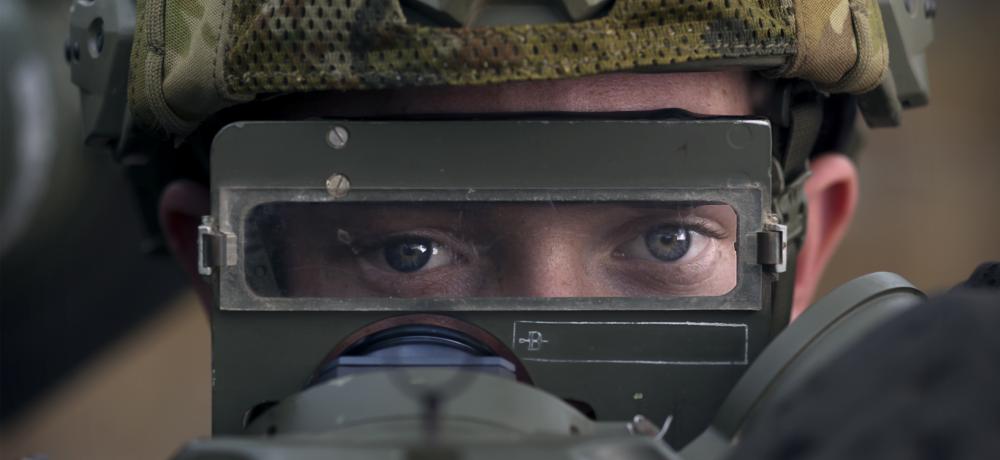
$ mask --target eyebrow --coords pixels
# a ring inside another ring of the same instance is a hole
[[[284,216],[302,224],[302,228],[309,228],[317,225],[335,227],[353,232],[364,233],[366,229],[378,229],[383,232],[401,231],[418,226],[438,226],[445,225],[458,229],[470,227],[492,226],[494,220],[504,221],[504,210],[522,211],[547,209],[556,212],[566,211],[580,213],[580,217],[599,215],[606,220],[632,219],[653,212],[660,214],[668,213],[672,215],[695,215],[719,221],[720,225],[728,226],[730,218],[735,212],[729,205],[722,204],[687,202],[550,202],[444,202],[401,204],[391,203],[365,203],[337,204],[305,203]]]

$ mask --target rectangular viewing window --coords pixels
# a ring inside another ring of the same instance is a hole
[[[308,202],[278,201],[257,204],[247,210],[241,231],[243,273],[250,292],[264,298],[430,298],[709,297],[726,295],[738,285],[740,230],[736,211],[732,205],[708,201],[602,202]]]

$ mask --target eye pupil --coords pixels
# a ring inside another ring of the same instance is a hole
[[[389,243],[385,246],[384,253],[386,263],[395,270],[406,273],[417,271],[427,264],[433,252],[433,246],[430,240],[424,239],[406,239]]]
[[[689,230],[676,227],[659,227],[646,234],[645,239],[646,245],[650,253],[656,258],[663,261],[670,262],[678,260],[684,256],[690,248]]]

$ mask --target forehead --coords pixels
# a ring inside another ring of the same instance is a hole
[[[732,70],[727,72],[671,73],[650,74],[622,73],[561,80],[534,81],[475,86],[409,88],[392,90],[334,92],[287,97],[275,102],[274,109],[294,118],[331,116],[342,117],[362,117],[429,114],[565,112],[609,112],[681,109],[704,115],[748,115],[752,113],[750,73]]]

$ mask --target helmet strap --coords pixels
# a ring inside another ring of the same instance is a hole
[[[803,243],[807,220],[807,203],[803,186],[810,174],[809,160],[819,137],[823,123],[825,96],[819,92],[808,82],[785,80],[778,83],[777,93],[769,114],[774,129],[772,173],[772,212],[780,224],[787,226],[786,272],[781,276],[776,276],[772,284],[771,295],[772,320],[771,331],[773,337],[789,323],[793,300],[797,257]]]

